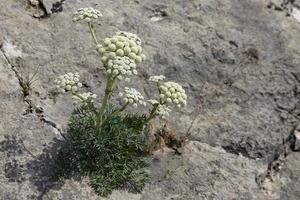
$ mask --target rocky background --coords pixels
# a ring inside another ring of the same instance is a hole
[[[147,55],[147,61],[143,63],[138,76],[131,84],[150,97],[152,93],[151,87],[145,80],[151,75],[164,74],[168,80],[175,80],[183,85],[189,96],[188,106],[181,113],[174,113],[169,121],[175,135],[188,140],[184,146],[177,150],[177,155],[173,150],[165,148],[154,153],[151,164],[151,180],[141,194],[135,194],[125,191],[116,191],[107,199],[179,200],[226,199],[300,199],[300,122],[300,24],[297,20],[297,14],[300,4],[299,0],[123,0],[42,0],[38,1],[14,0],[0,0],[0,7],[0,168],[0,200],[16,200],[39,199],[43,200],[102,199],[94,193],[85,180],[66,180],[62,182],[51,181],[50,174],[55,165],[52,158],[60,144],[62,135],[66,131],[68,119],[73,108],[72,101],[68,96],[57,96],[53,89],[53,81],[58,75],[68,72],[79,71],[84,81],[84,90],[95,91],[101,98],[103,94],[104,82],[104,73],[86,26],[72,22],[72,13],[79,7],[95,7],[104,14],[96,28],[98,39],[108,37],[118,30],[122,30],[137,33],[144,41],[144,50]],[[30,93],[26,89],[26,77],[38,72]]]

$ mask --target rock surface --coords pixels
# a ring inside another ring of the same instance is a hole
[[[104,14],[96,29],[98,38],[105,38],[119,29],[136,33],[144,40],[144,49],[147,55],[147,60],[140,69],[139,76],[131,84],[141,91],[145,90],[150,91],[146,95],[151,96],[151,86],[144,80],[151,75],[164,74],[167,78],[181,83],[189,95],[188,105],[182,112],[173,114],[170,121],[178,136],[187,137],[190,141],[182,149],[182,155],[177,155],[170,151],[158,152],[153,156],[151,167],[151,180],[141,194],[132,194],[125,191],[116,191],[108,198],[113,199],[143,199],[147,200],[176,199],[300,199],[300,175],[298,127],[300,115],[300,22],[277,9],[271,9],[270,2],[278,6],[293,4],[297,9],[298,1],[249,0],[194,0],[184,1],[154,0],[150,1],[142,0],[129,1],[93,0],[86,2],[75,0],[56,1],[43,0],[38,7],[33,7],[27,1],[0,1],[0,96],[0,200],[49,199],[103,199],[96,196],[85,180],[67,180],[63,182],[53,182],[48,175],[54,164],[52,158],[60,142],[55,139],[57,133],[65,133],[69,116],[74,107],[70,98],[65,96],[57,96],[53,91],[52,81],[59,75],[71,71],[79,71],[84,81],[85,90],[94,92],[103,97],[104,73],[85,25],[72,22],[72,13],[76,8],[91,6],[97,8]],[[31,93],[24,98],[23,78],[38,71]]]

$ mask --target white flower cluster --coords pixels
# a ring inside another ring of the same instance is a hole
[[[148,101],[151,105],[155,105],[160,103],[156,100],[154,99],[149,99]]]
[[[124,36],[130,40],[133,40],[137,45],[141,46],[142,42],[140,38],[135,34],[128,32],[122,31],[118,31],[120,32],[115,33],[120,36]]]
[[[131,88],[125,87],[125,93],[124,98],[123,100],[127,103],[132,104],[135,108],[139,104],[146,106],[146,101],[145,103],[144,98],[140,92],[133,88]],[[118,95],[121,97],[124,95],[121,93]]]
[[[159,95],[159,99],[157,100],[153,99],[149,99],[148,102],[152,105],[155,110],[155,114],[156,114],[164,118],[168,117],[170,112],[172,111],[172,108],[176,107],[180,108],[186,105],[187,95],[186,96],[185,91],[182,87],[182,86],[177,83],[173,82],[162,82],[166,77],[162,75],[158,75],[156,76],[152,76],[149,78],[149,82],[150,81],[158,83]]]
[[[76,21],[82,20],[88,22],[89,22],[94,19],[98,19],[99,17],[103,17],[102,16],[101,12],[93,8],[79,8],[74,14],[74,16],[73,20]]]
[[[125,36],[116,34],[118,35],[112,36],[114,37],[104,39],[103,46],[98,44],[97,48],[98,52],[102,55],[101,61],[106,65],[110,59],[114,59],[118,56],[119,57],[127,57],[131,59],[137,64],[138,64],[145,60],[145,55],[143,54],[141,45],[137,44],[136,40],[130,39]]]
[[[71,72],[64,75],[59,76],[54,82],[58,91],[62,93],[67,92],[77,93],[78,92],[78,88],[80,88],[82,87],[82,83],[79,82],[80,77],[79,73],[71,73]]]
[[[163,81],[166,77],[162,75],[159,75],[155,76],[151,76],[149,79],[149,81],[155,82],[159,83],[157,82]]]
[[[160,101],[169,105],[173,105],[172,104],[178,107],[178,108],[182,107],[186,105],[187,95],[186,96],[185,91],[182,87],[182,86],[177,83],[173,82],[165,82],[159,86],[160,94]]]
[[[97,96],[97,95],[90,92],[85,92],[87,93],[77,94],[72,96],[74,100],[74,103],[77,104],[82,104],[86,105],[88,101],[89,102],[94,102],[96,100]]]
[[[154,99],[149,99],[148,101],[151,105],[156,106],[157,106],[155,113],[156,114],[160,116],[164,119],[169,116],[169,112],[171,112],[171,108],[170,108],[165,104],[160,104],[160,102]]]
[[[117,76],[118,79],[121,80],[125,77],[127,78],[125,80],[129,81],[130,79],[128,78],[132,75],[136,75],[137,74],[136,65],[134,62],[134,61],[127,57],[119,57],[119,56],[114,59],[109,60],[107,64],[107,73],[110,74],[114,74],[112,75]]]
[[[155,113],[161,116],[161,118],[165,119],[166,118],[168,117],[170,112],[171,112],[171,110],[167,105],[163,105],[159,104]]]

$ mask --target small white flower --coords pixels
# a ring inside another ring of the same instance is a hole
[[[172,99],[171,98],[167,98],[166,100],[168,103],[172,103]]]
[[[159,82],[164,80],[166,77],[162,75],[158,75],[156,76],[151,76],[149,79],[149,81],[155,82]]]
[[[72,85],[66,85],[65,89],[68,91],[70,91],[72,87],[70,86]]]
[[[76,93],[78,90],[79,89],[75,86],[72,86],[71,91],[72,89],[72,93]]]
[[[119,73],[119,72],[116,68],[114,71],[113,69],[113,74],[116,75],[120,74]]]

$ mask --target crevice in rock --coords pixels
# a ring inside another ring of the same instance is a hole
[[[29,95],[28,90],[29,89],[26,85],[25,81],[24,80],[19,73],[15,68],[15,66],[11,63],[9,59],[5,53],[2,48],[0,48],[1,52],[3,55],[6,61],[11,68],[18,80],[20,86],[22,90],[23,96],[24,98],[28,96]]]
[[[55,1],[39,0],[37,5],[35,5],[35,6],[38,12],[39,11],[43,13],[37,13],[33,15],[34,18],[41,19],[48,18],[52,15],[50,14],[61,12],[63,11],[63,4],[65,1],[66,0]]]
[[[60,129],[55,122],[54,122],[50,120],[45,117],[43,108],[35,105],[31,100],[27,98],[25,101],[28,105],[28,107],[26,111],[23,115],[28,115],[26,114],[32,113],[36,114],[36,115],[39,119],[39,120],[47,125],[52,127],[59,135],[58,137],[65,139],[65,137],[61,130]]]
[[[300,82],[300,76],[295,73],[296,72],[291,72],[291,74],[295,79],[299,84]]]
[[[236,155],[241,155],[250,159],[255,159],[251,156],[250,156],[246,148],[241,146],[237,146],[232,144],[233,145],[223,146],[221,147],[228,153],[230,153]]]
[[[297,139],[295,133],[297,130],[297,126],[295,125],[291,130],[288,137],[284,140],[280,146],[278,146],[274,153],[269,159],[266,171],[262,174],[259,174],[256,178],[256,182],[261,189],[267,191],[265,190],[269,190],[265,187],[265,183],[274,182],[275,180],[274,176],[275,177],[280,171],[285,162],[286,157],[290,154],[294,152],[300,152],[300,149],[296,149],[296,143]]]
[[[3,55],[6,61],[14,73],[18,80],[20,87],[22,90],[24,101],[28,106],[24,114],[22,115],[26,115],[29,113],[34,113],[37,115],[41,122],[42,122],[52,127],[56,132],[60,134],[61,138],[65,139],[65,137],[62,132],[57,126],[56,123],[53,122],[45,118],[43,108],[41,107],[36,106],[28,97],[29,96],[28,89],[25,84],[24,79],[20,76],[19,72],[15,69],[15,66],[11,63],[9,59],[1,47],[0,50],[0,51]]]
[[[45,5],[44,6],[43,1],[39,0],[36,0],[36,2],[35,0],[33,4],[30,0],[31,5],[36,9],[35,13],[33,15],[34,18],[41,19],[46,18],[51,16],[47,13],[47,11]]]
[[[294,0],[282,0],[280,4],[279,1],[276,1],[272,0],[268,3],[267,8],[276,10],[277,11],[284,11],[286,15],[286,16],[290,16],[293,10],[293,7],[299,9],[300,7],[300,5]]]
[[[247,158],[251,160],[256,160],[263,159],[263,154],[259,152],[254,152],[253,154],[255,155],[251,155],[251,154],[247,148],[242,145],[238,144],[234,144],[219,146],[221,145],[215,145],[205,142],[204,141],[193,138],[194,139],[188,139],[188,141],[193,141],[208,145],[209,146],[213,148],[216,148],[223,149],[225,153],[231,154],[237,156],[241,156],[245,158]],[[257,149],[260,150],[262,149]]]
[[[2,54],[5,59],[5,60],[10,67],[12,71],[13,71],[15,75],[18,80],[20,87],[21,88],[24,100],[24,101],[30,105],[27,101],[27,98],[25,98],[29,95],[28,91],[28,87],[26,87],[26,84],[24,80],[16,69],[14,65],[10,61],[8,57],[5,52],[4,52],[2,48],[0,48],[0,50]]]
[[[256,143],[250,139],[245,139],[247,140],[243,140],[236,143],[230,143],[227,145],[222,145],[221,147],[228,153],[245,157],[246,158],[253,160],[258,160],[263,159],[265,155],[272,151],[273,147],[274,146],[261,146],[260,144]]]
[[[62,1],[58,1],[52,4],[51,12],[53,13],[62,12],[63,10],[63,6],[62,6],[65,0],[60,0]]]

